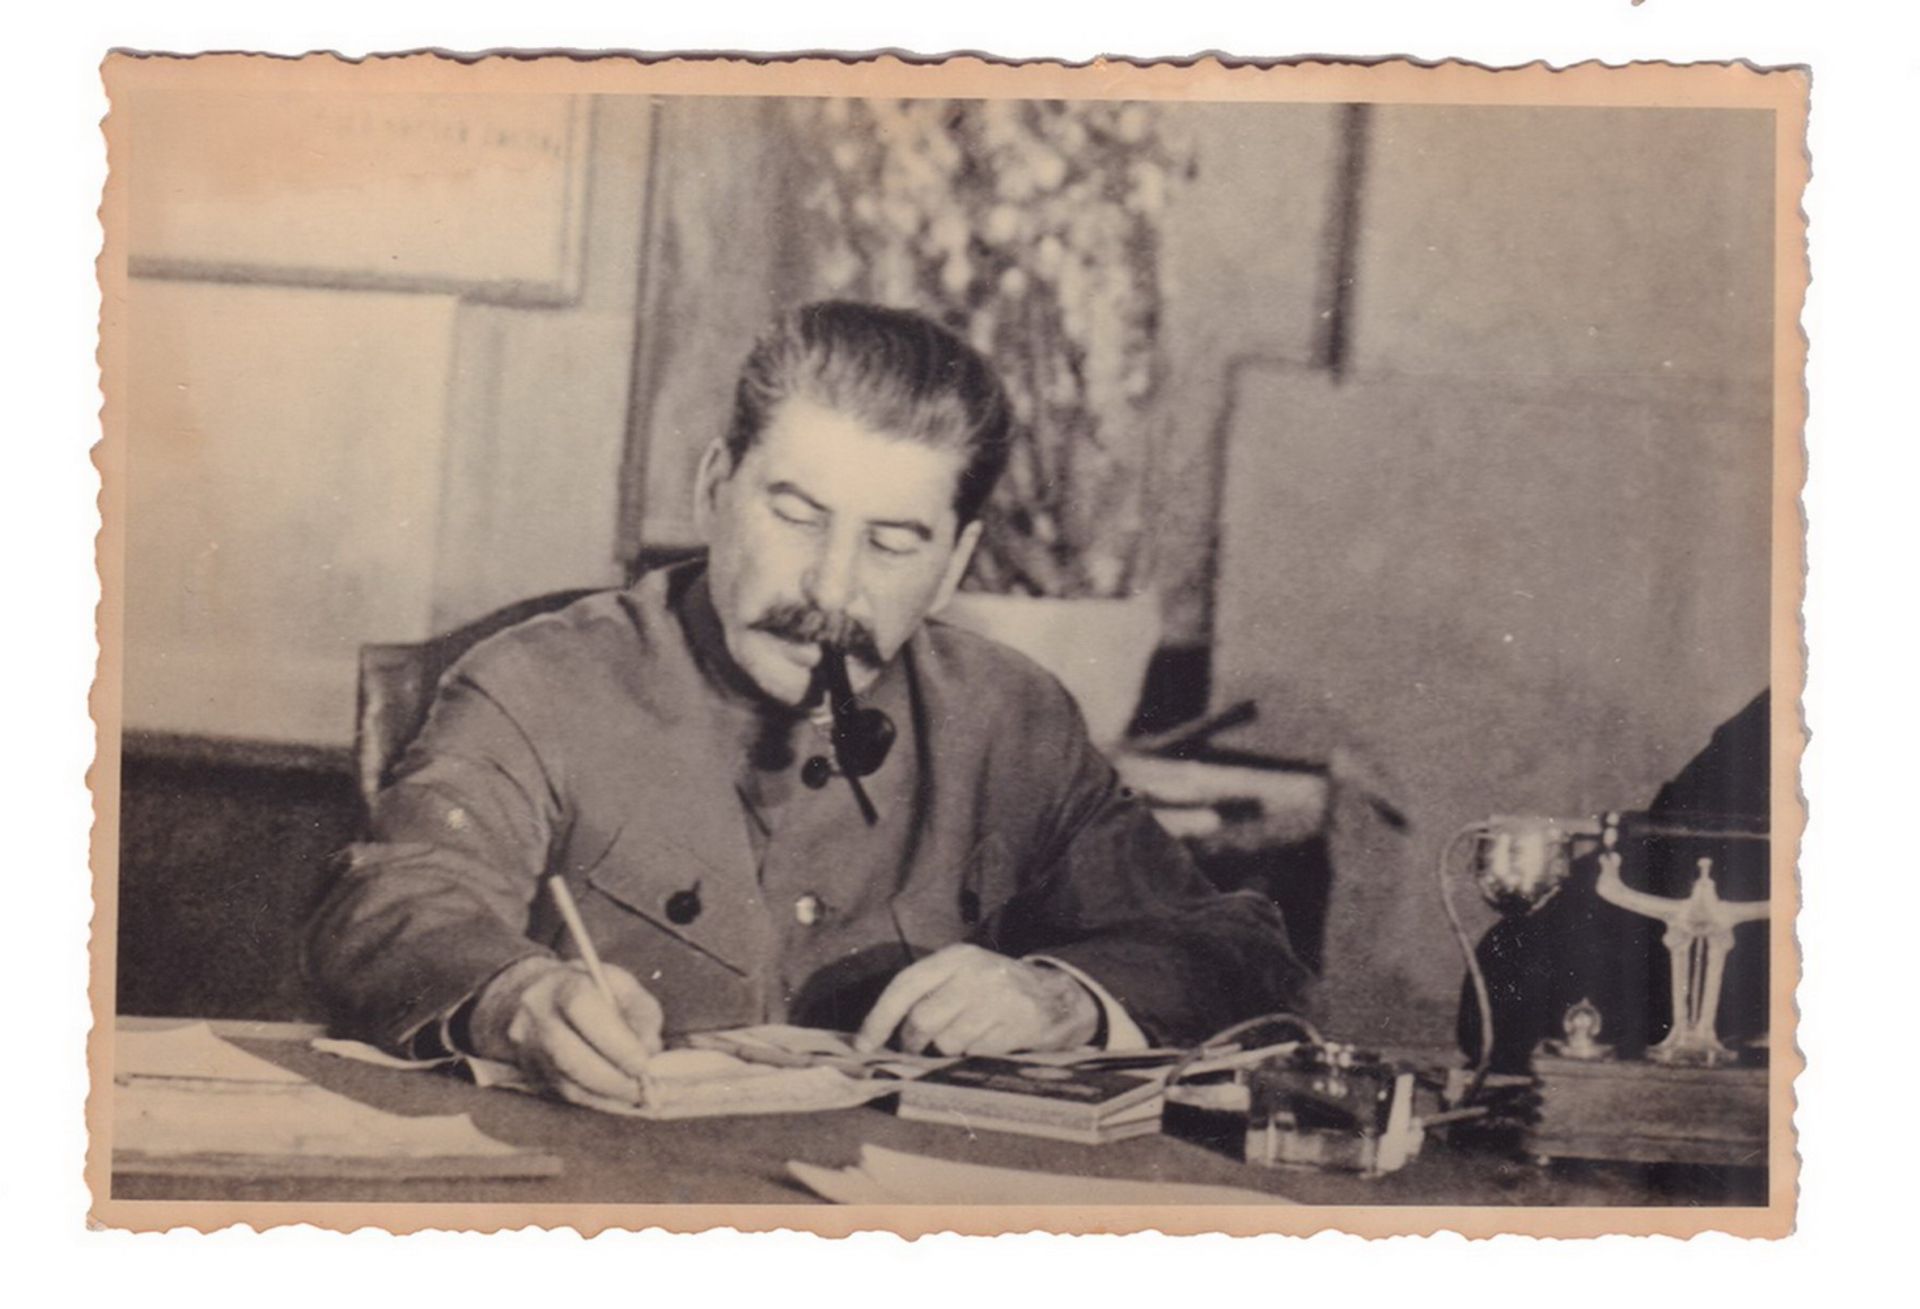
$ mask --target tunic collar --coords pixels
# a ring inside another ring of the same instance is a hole
[[[681,590],[676,608],[681,632],[705,690],[724,756],[736,763],[735,780],[744,800],[756,804],[769,793],[764,773],[791,774],[816,753],[831,759],[829,715],[824,708],[811,716],[766,697],[731,656],[713,600],[705,567]],[[901,761],[914,747],[909,667],[913,642],[909,642],[860,698],[862,704],[880,708],[893,719],[899,736],[880,769],[860,782],[882,823],[911,771]],[[831,786],[845,789],[849,782],[836,775]],[[790,789],[784,785],[772,788],[776,792]]]

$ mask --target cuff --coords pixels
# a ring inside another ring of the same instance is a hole
[[[1146,1050],[1150,1046],[1142,1030],[1117,1000],[1102,986],[1082,970],[1055,957],[1043,955],[1025,957],[1025,962],[1043,965],[1065,973],[1077,982],[1093,996],[1101,1010],[1101,1023],[1094,1042],[1096,1047],[1111,1052],[1122,1053]]]
[[[498,997],[510,988],[499,989],[494,985],[505,979],[533,972],[554,961],[550,955],[542,954],[519,957],[493,973],[453,1006],[423,1023],[401,1041],[401,1047],[409,1057],[417,1060],[446,1062],[481,1057],[480,1043],[476,1033],[484,1029],[479,1024],[496,1020],[498,1015],[487,1013],[489,991]]]

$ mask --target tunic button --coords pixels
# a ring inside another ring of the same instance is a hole
[[[824,905],[818,896],[812,893],[802,894],[795,902],[794,912],[797,922],[804,926],[811,926],[817,923],[823,915]]]
[[[676,892],[669,897],[666,903],[666,913],[669,921],[677,925],[685,926],[690,924],[701,915],[703,909],[697,884],[695,887]]]
[[[801,769],[800,775],[803,782],[808,788],[817,790],[826,786],[832,778],[833,772],[832,763],[823,755],[814,755],[806,760]]]

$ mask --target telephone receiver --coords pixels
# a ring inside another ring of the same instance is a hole
[[[876,708],[859,706],[851,687],[843,651],[831,645],[821,645],[821,668],[825,676],[828,702],[832,718],[830,737],[840,773],[847,778],[867,824],[877,823],[877,814],[858,780],[879,770],[897,737],[897,728],[888,714]]]

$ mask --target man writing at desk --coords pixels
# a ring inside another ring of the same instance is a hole
[[[1275,909],[1257,896],[1215,893],[1094,749],[1068,693],[1033,664],[986,639],[928,620],[955,591],[981,535],[980,511],[1008,456],[1009,402],[987,362],[957,338],[911,313],[824,303],[781,319],[745,362],[730,431],[704,455],[694,493],[709,555],[508,630],[475,648],[445,679],[429,720],[373,809],[372,828],[312,926],[309,966],[345,1027],[411,1054],[465,1053],[512,1061],[576,1103],[631,1103],[662,1034],[779,1021],[858,1032],[858,1044],[972,1053],[1193,1042],[1238,1019],[1290,1006],[1304,980]],[[608,967],[612,1001],[563,953],[569,940],[540,885],[564,878]]]

